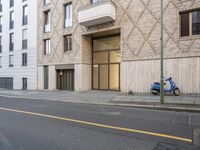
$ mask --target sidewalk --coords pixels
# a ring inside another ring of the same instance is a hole
[[[165,105],[160,105],[160,101],[159,96],[147,95],[131,95],[123,94],[119,92],[107,91],[97,91],[79,92],[57,91],[31,91],[11,90],[0,90],[0,96],[7,97],[11,97],[29,99],[37,99],[44,100],[59,101],[66,102],[83,103],[92,104],[113,105],[118,106],[139,107],[145,108],[164,109],[180,110],[185,111],[199,111],[200,113],[200,95],[193,96],[191,95],[186,95],[177,97],[175,96],[165,96]]]

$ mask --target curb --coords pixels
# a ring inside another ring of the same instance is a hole
[[[200,112],[200,108],[190,107],[187,106],[189,105],[183,106],[177,106],[179,105],[174,106],[166,105],[161,105],[149,104],[145,104],[123,103],[111,103],[113,102],[105,103],[88,102],[74,101],[66,101],[53,99],[49,99],[35,98],[19,96],[9,95],[0,95],[0,97],[14,98],[32,100],[38,100],[47,101],[58,102],[75,103],[83,104],[100,105],[110,106],[127,107],[132,107],[136,108],[153,109],[160,110],[177,111],[181,111],[196,112]]]

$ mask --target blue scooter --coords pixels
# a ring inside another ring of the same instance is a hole
[[[180,95],[180,91],[178,87],[176,85],[174,81],[173,83],[172,77],[170,77],[166,79],[164,84],[165,86],[166,82],[169,82],[170,83],[170,87],[165,89],[164,88],[164,92],[165,94],[173,92],[173,93],[175,96],[179,96]],[[151,85],[151,93],[154,95],[158,95],[160,92],[160,83],[159,82],[155,82],[155,83]]]

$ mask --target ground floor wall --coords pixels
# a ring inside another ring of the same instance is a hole
[[[132,61],[122,62],[121,65],[121,90],[124,94],[125,93],[129,92],[130,90],[134,92],[135,93],[149,93],[150,91],[150,86],[152,83],[160,80],[160,60],[142,60],[140,61]],[[171,76],[172,77],[174,81],[180,89],[182,93],[188,94],[193,93],[200,93],[200,57],[189,57],[191,58],[187,58],[165,59],[164,62],[164,77],[166,78]]]
[[[86,91],[91,90],[92,75],[91,74],[91,65],[87,64],[75,64],[74,67],[74,79],[75,91]],[[56,73],[56,69],[55,65],[49,65],[48,68],[49,75],[48,76],[48,90],[56,90],[57,88],[56,86],[57,84],[56,78],[57,79]],[[38,89],[40,90],[44,90],[44,66],[38,66]]]
[[[27,89],[30,90],[36,90],[37,88],[37,71],[36,66],[34,70],[32,69],[22,69],[16,70],[18,69],[14,69],[10,70],[12,69],[2,70],[0,72],[0,78],[13,78],[13,89],[17,90],[21,90],[23,87],[23,78],[27,78]]]
[[[19,50],[12,53],[8,53],[4,52],[1,56],[2,59],[0,71],[0,78],[13,78],[13,89],[20,90],[23,88],[23,78],[27,78],[27,89],[30,90],[36,90],[37,88],[37,70],[36,49],[27,49],[29,50],[19,51]],[[27,66],[22,66],[22,54],[23,52],[27,52]],[[13,56],[13,67],[9,67],[9,55],[12,54]],[[1,82],[0,84],[2,84]]]
[[[159,58],[154,60],[149,60],[131,61],[121,62],[120,81],[120,89],[122,93],[127,93],[132,90],[134,93],[150,93],[150,85],[154,82],[159,82],[160,78],[160,62]],[[182,58],[164,59],[164,78],[172,77],[174,81],[180,89],[182,93],[187,94],[193,94],[200,93],[200,57],[192,57],[188,58]],[[92,90],[92,69],[90,64],[74,64],[74,79],[75,91],[85,91]],[[49,68],[49,90],[56,90],[56,72],[55,65],[51,65]],[[38,89],[43,90],[44,88],[44,83],[43,66],[38,66]]]

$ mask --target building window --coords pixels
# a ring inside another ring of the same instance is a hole
[[[181,37],[195,35],[200,35],[200,10],[196,11],[188,12],[180,13],[180,35]]]
[[[44,24],[45,22],[44,27],[44,32],[50,32],[50,16],[51,18],[50,14],[50,10],[46,11],[44,13]]]
[[[28,7],[29,6],[25,5],[23,7],[23,14],[22,23],[23,25],[27,25],[28,23]]]
[[[192,12],[192,35],[200,35],[200,10],[198,11]]]
[[[49,87],[49,70],[48,66],[44,66],[43,69],[43,71],[44,75],[43,73],[44,77],[44,89],[48,89]]]
[[[68,3],[64,6],[65,8],[65,24],[64,22],[65,26],[66,27],[71,27],[72,25],[72,17],[73,19],[72,10],[72,3]]]
[[[14,27],[14,11],[11,11],[10,14],[10,29],[13,29]]]
[[[91,3],[96,3],[101,1],[103,0],[91,0]]]
[[[68,35],[64,36],[64,52],[71,51],[72,49],[72,35]]]
[[[2,16],[0,16],[0,32],[2,32]]]
[[[50,47],[51,43],[50,45],[50,39],[45,39],[44,42],[44,55],[50,54],[50,53],[51,45]]]
[[[47,5],[51,3],[51,0],[44,0],[44,5]]]
[[[0,69],[2,66],[2,56],[0,56]]]
[[[2,36],[0,36],[0,53],[2,53]]]
[[[23,53],[22,56],[22,66],[27,66],[27,53]]]
[[[13,51],[14,49],[14,33],[10,33],[10,39],[9,43],[10,41],[9,46],[9,51]]]
[[[9,55],[9,67],[13,67],[14,66],[13,62],[13,58],[14,56],[13,55]]]
[[[23,90],[27,90],[27,78],[22,78],[22,88]]]
[[[14,5],[14,0],[10,0],[10,7],[13,7]]]
[[[22,30],[22,49],[27,49],[28,45],[27,33],[27,29],[23,29],[25,30]]]
[[[2,12],[2,0],[0,0],[0,12]]]

